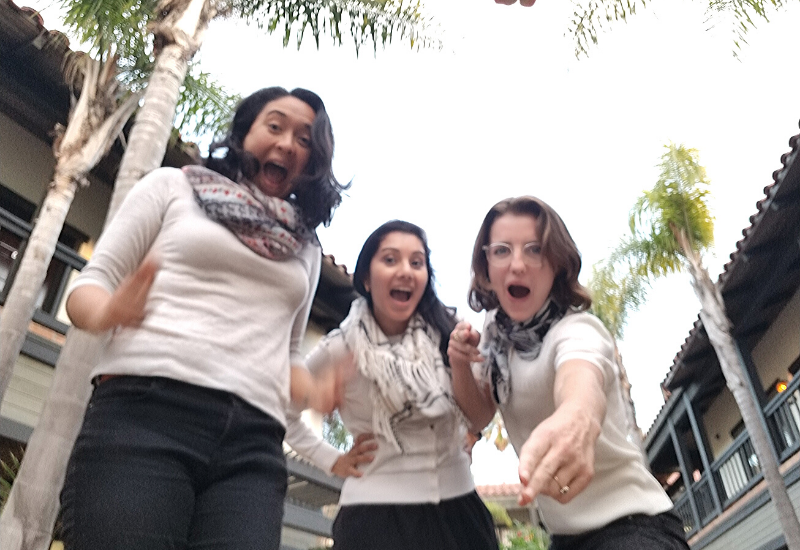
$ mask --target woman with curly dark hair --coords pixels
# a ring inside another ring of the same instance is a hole
[[[99,241],[92,258],[70,290],[66,308],[75,326],[96,333],[109,333],[109,342],[91,377],[95,387],[70,461],[62,497],[65,546],[71,550],[108,548],[145,549],[173,548],[278,549],[288,474],[282,449],[290,391],[290,371],[304,363],[300,348],[320,273],[321,249],[314,230],[321,223],[329,223],[343,188],[332,175],[333,133],[322,100],[310,91],[273,88],[259,90],[240,103],[226,139],[212,146],[207,165],[157,169],[138,182]]]

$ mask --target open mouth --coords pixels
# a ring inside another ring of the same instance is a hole
[[[394,299],[402,302],[406,302],[410,300],[411,296],[411,292],[402,290],[390,290],[390,296]]]
[[[286,178],[288,173],[287,169],[279,165],[269,162],[268,162],[263,165],[262,171],[266,178],[270,181],[274,183],[279,184],[283,182]]]
[[[514,298],[524,298],[530,293],[530,289],[526,287],[518,285],[509,285],[508,290],[509,294]]]

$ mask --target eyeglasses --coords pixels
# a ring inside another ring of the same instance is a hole
[[[513,246],[507,243],[502,242],[498,242],[485,245],[481,248],[485,252],[488,263],[496,267],[506,267],[510,264],[513,257]],[[540,242],[528,242],[522,248],[522,259],[525,265],[535,268],[540,268],[543,264],[542,248]]]

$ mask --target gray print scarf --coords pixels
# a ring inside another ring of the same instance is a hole
[[[257,254],[268,259],[282,260],[297,254],[307,242],[317,240],[314,232],[307,227],[294,206],[285,200],[266,195],[254,185],[246,181],[237,183],[218,173],[202,166],[190,165],[182,169],[194,191],[195,199],[208,217],[233,232],[241,242]]]
[[[559,306],[549,298],[529,322],[521,323],[513,321],[501,309],[497,310],[494,318],[485,326],[483,342],[480,350],[485,359],[482,368],[482,379],[490,381],[494,400],[500,405],[505,404],[511,391],[511,376],[509,366],[509,355],[513,347],[522,359],[531,360],[537,358],[541,350],[543,340],[550,327],[565,315],[566,309]]]

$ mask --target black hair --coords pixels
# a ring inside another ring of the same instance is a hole
[[[422,319],[440,333],[440,343],[439,347],[444,363],[449,366],[447,351],[450,334],[456,325],[455,310],[444,305],[436,294],[434,286],[434,273],[430,261],[430,253],[425,232],[418,226],[409,222],[398,220],[392,220],[381,225],[366,240],[359,254],[353,276],[355,289],[361,295],[365,297],[371,311],[373,311],[372,297],[365,287],[365,281],[369,278],[371,262],[386,235],[393,232],[407,233],[416,236],[421,242],[424,248],[428,279],[427,284],[416,310],[421,315]]]
[[[240,174],[247,178],[253,178],[260,168],[256,159],[243,149],[243,142],[252,125],[267,103],[288,96],[292,96],[306,103],[314,110],[315,116],[311,130],[311,150],[308,163],[288,199],[297,206],[307,227],[312,230],[320,224],[329,225],[335,209],[341,202],[342,191],[349,188],[349,184],[343,185],[336,180],[332,170],[332,161],[334,149],[334,140],[330,121],[323,102],[315,93],[298,87],[290,92],[281,87],[269,87],[257,91],[241,101],[238,105],[227,135],[210,146],[206,167],[236,181]],[[220,155],[213,154],[218,150],[226,150]]]

